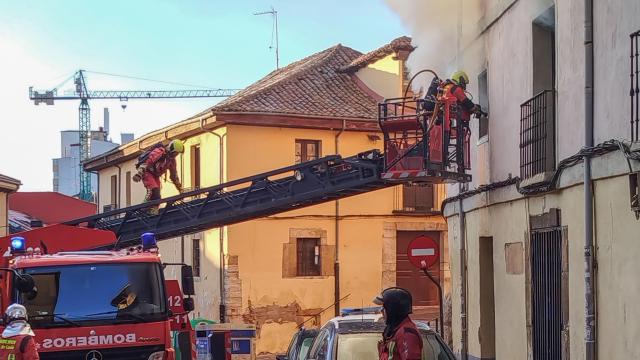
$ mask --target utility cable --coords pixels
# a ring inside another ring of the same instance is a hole
[[[546,182],[527,187],[520,187],[521,179],[518,177],[509,178],[505,180],[485,185],[481,185],[476,189],[464,192],[452,197],[446,199],[442,202],[441,211],[449,203],[470,197],[474,195],[507,186],[515,184],[519,193],[525,195],[533,195],[548,192],[556,189],[561,174],[565,169],[581,163],[585,157],[593,157],[601,156],[610,152],[619,151],[625,156],[630,171],[632,173],[631,160],[640,161],[640,149],[635,150],[631,150],[630,144],[616,139],[611,139],[595,146],[586,148],[582,148],[579,152],[563,160],[559,163],[550,180]]]
[[[124,78],[138,80],[147,81],[166,84],[197,88],[203,88],[213,90],[218,90],[221,88],[217,88],[208,86],[203,86],[183,83],[157,80],[147,78],[132,76],[122,75],[110,73],[95,71],[89,70],[85,70],[85,72],[109,76]]]

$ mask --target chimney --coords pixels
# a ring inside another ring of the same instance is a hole
[[[105,139],[107,139],[109,134],[110,127],[109,120],[109,110],[108,108],[104,108],[103,122],[103,126],[105,135]]]

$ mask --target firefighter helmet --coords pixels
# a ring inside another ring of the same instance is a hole
[[[20,320],[27,321],[28,317],[26,308],[20,304],[13,304],[6,308],[5,312],[4,317],[5,324],[8,324],[14,321]]]
[[[462,83],[463,81],[465,85],[470,83],[469,82],[469,78],[465,71],[458,70],[451,75],[451,80],[455,82],[457,84],[461,86],[463,85]]]
[[[386,289],[380,294],[374,298],[374,303],[383,306],[388,313],[390,311],[396,313],[404,317],[412,312],[412,297],[410,292],[405,289],[397,287],[392,287]]]
[[[182,141],[180,140],[173,140],[168,144],[167,149],[170,153],[183,153],[184,151],[184,145]]]

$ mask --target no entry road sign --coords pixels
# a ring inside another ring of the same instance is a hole
[[[418,268],[422,268],[421,261],[426,262],[426,267],[429,268],[437,263],[439,255],[439,247],[437,242],[430,237],[422,235],[412,240],[407,247],[407,255],[411,264]]]

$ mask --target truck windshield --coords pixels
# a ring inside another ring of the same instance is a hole
[[[39,267],[23,269],[23,272],[33,276],[37,289],[37,294],[18,294],[19,302],[26,306],[31,324],[34,328],[57,326],[71,326],[109,324],[121,322],[141,322],[162,320],[167,317],[167,312],[162,275],[159,263],[132,263],[100,264]]]

